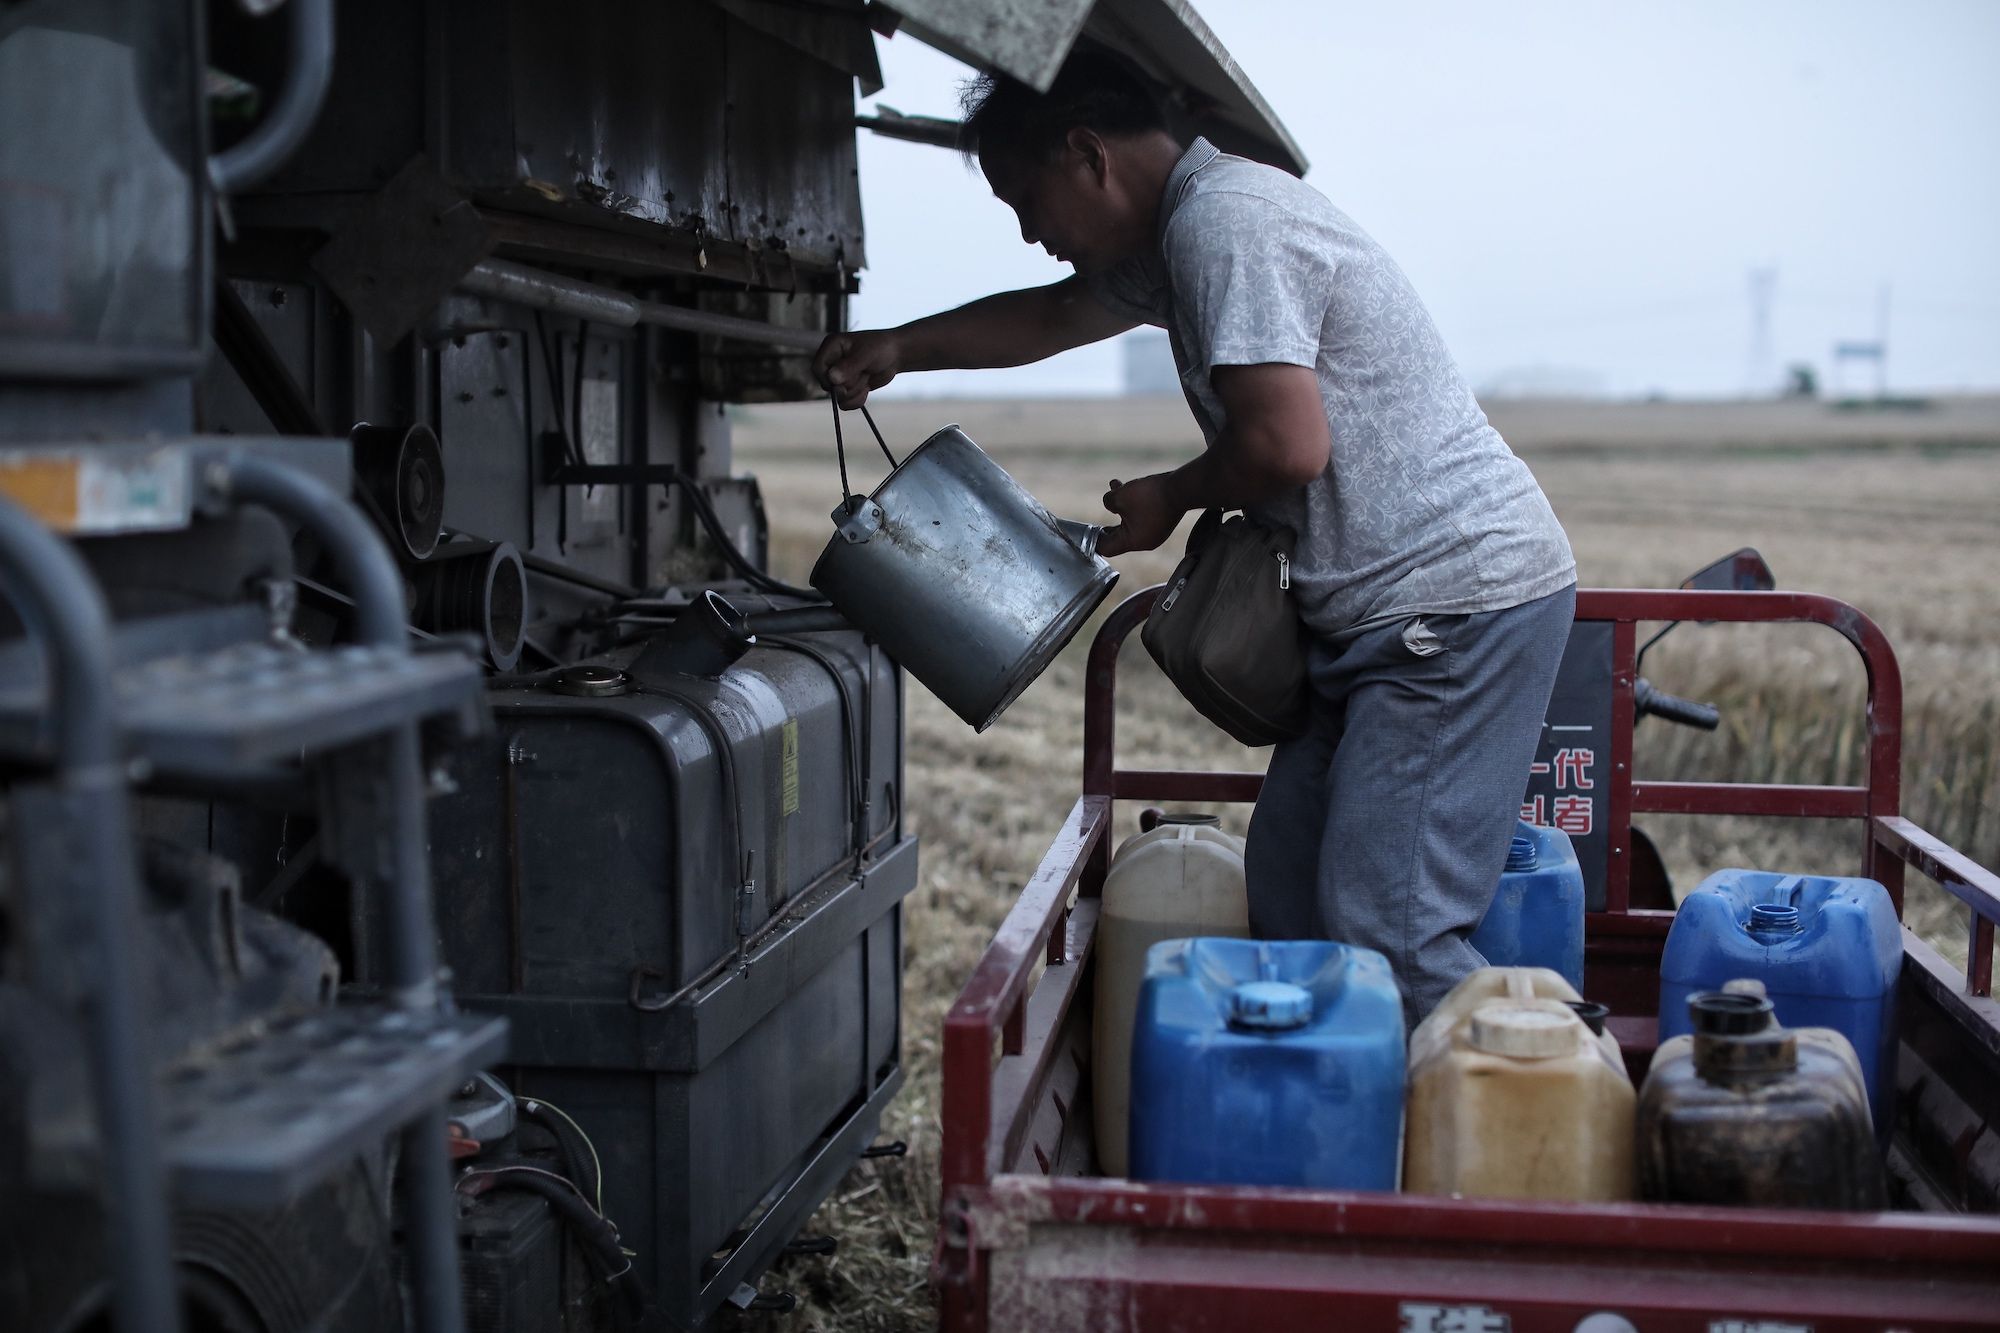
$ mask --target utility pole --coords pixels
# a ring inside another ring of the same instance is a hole
[[[1887,350],[1889,343],[1889,327],[1891,292],[1890,284],[1885,281],[1881,286],[1878,293],[1877,334],[1876,342],[1878,350],[1876,361],[1877,377],[1877,399],[1882,400],[1887,398]]]
[[[1750,397],[1760,397],[1769,393],[1774,384],[1771,318],[1778,273],[1775,263],[1751,268],[1748,273],[1748,289],[1750,301],[1750,336],[1746,367],[1746,391]]]

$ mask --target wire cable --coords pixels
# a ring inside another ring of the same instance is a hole
[[[601,1214],[603,1210],[603,1169],[599,1155],[587,1133],[571,1115],[545,1098],[529,1097],[523,1099],[524,1108],[539,1106],[553,1113],[569,1125],[579,1136],[590,1156],[592,1166],[596,1207]]]

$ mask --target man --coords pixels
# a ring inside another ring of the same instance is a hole
[[[820,377],[848,409],[903,371],[1019,365],[1150,322],[1168,329],[1185,393],[1207,440],[1206,452],[1173,471],[1110,484],[1103,503],[1121,520],[1099,542],[1104,555],[1158,548],[1190,511],[1219,506],[1298,533],[1292,581],[1309,636],[1315,717],[1306,736],[1277,746],[1250,826],[1247,861],[1252,929],[1262,938],[1323,937],[1380,950],[1392,961],[1413,1024],[1482,959],[1468,942],[1498,882],[1574,609],[1574,564],[1566,538],[1533,477],[1488,423],[1407,279],[1380,247],[1316,191],[1282,171],[1174,139],[1145,83],[1115,58],[1078,54],[1043,95],[1006,80],[981,80],[968,91],[963,145],[1019,219],[1023,239],[1074,265],[1075,276],[1043,288],[998,294],[896,329],[830,335],[815,358]]]

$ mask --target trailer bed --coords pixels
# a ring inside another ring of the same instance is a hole
[[[1097,1175],[1091,1138],[1090,1039],[1097,901],[1114,841],[1110,818],[1118,799],[1211,803],[1254,800],[1259,774],[1117,770],[1112,757],[1117,648],[1150,608],[1156,588],[1127,599],[1096,636],[1087,673],[1084,791],[945,1021],[942,1210],[934,1267],[945,1330],[1213,1330],[1348,1327],[1427,1333],[1500,1333],[1511,1329],[1702,1331],[2000,1328],[2000,1009],[1990,997],[1992,929],[2000,914],[2000,879],[1898,815],[1902,687],[1893,652],[1877,627],[1854,608],[1828,598],[1789,593],[1592,590],[1579,594],[1577,618],[1611,626],[1610,858],[1603,911],[1588,914],[1585,996],[1605,1003],[1636,1080],[1653,1056],[1660,956],[1673,914],[1630,907],[1633,813],[1742,814],[1854,819],[1860,872],[1885,884],[1901,909],[1904,871],[1913,866],[1966,904],[1969,951],[1963,975],[1905,928],[1898,1113],[1889,1159],[1893,1212],[1853,1213],[1466,1200],[1405,1194],[1136,1183]],[[1870,752],[1866,785],[1852,787],[1636,782],[1630,772],[1637,623],[1670,620],[1819,622],[1844,635],[1867,668]]]

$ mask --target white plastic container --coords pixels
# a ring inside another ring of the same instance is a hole
[[[1124,1177],[1128,1171],[1130,1068],[1135,1013],[1149,947],[1163,940],[1199,936],[1249,937],[1242,839],[1219,830],[1212,816],[1168,816],[1151,830],[1130,838],[1115,854],[1104,886],[1097,940],[1093,1048],[1093,1099],[1098,1163],[1105,1175]]]
[[[1406,1127],[1404,1189],[1410,1192],[1476,1197],[1618,1202],[1636,1197],[1634,1134],[1636,1097],[1615,1039],[1609,1033],[1595,1034],[1567,1003],[1577,997],[1565,981],[1545,969],[1483,969],[1462,982],[1413,1037]]]

